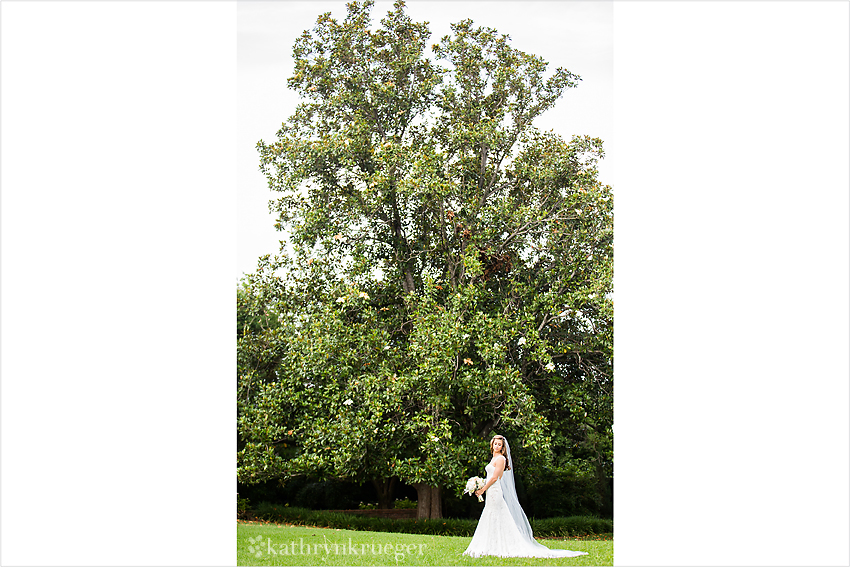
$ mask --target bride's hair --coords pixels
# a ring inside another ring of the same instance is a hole
[[[500,454],[504,456],[506,461],[505,466],[505,470],[510,470],[510,466],[507,458],[505,445],[506,441],[504,437],[500,435],[495,435],[490,442],[490,450],[492,454],[494,447],[494,442],[496,438],[502,440],[502,446],[500,450]]]

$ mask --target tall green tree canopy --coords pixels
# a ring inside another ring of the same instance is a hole
[[[581,79],[561,67],[547,74],[547,62],[512,47],[508,37],[463,19],[439,43],[429,44],[428,24],[411,21],[400,0],[376,27],[371,23],[372,0],[349,2],[344,22],[325,14],[294,43],[295,70],[288,83],[304,100],[271,141],[258,143],[262,170],[281,197],[271,204],[288,239],[277,256],[263,258],[256,273],[245,279],[246,293],[279,316],[278,324],[240,337],[240,349],[253,354],[239,358],[239,431],[247,446],[239,452],[239,477],[244,483],[301,474],[383,482],[393,476],[418,488],[420,517],[438,516],[441,490],[459,494],[467,474],[481,470],[491,432],[505,433],[528,474],[569,455],[570,447],[595,447],[596,464],[610,461],[610,418],[612,374],[612,198],[610,188],[598,182],[596,164],[603,155],[601,139],[538,131],[532,123]],[[273,375],[260,371],[254,360],[280,360]]]

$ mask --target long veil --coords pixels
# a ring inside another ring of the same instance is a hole
[[[528,519],[518,501],[515,485],[514,476],[515,469],[511,455],[510,447],[506,439],[502,436],[504,442],[507,455],[507,461],[509,468],[504,471],[501,480],[503,496],[509,511],[520,533],[527,542],[537,550],[550,556],[560,556],[567,557],[579,555],[585,555],[586,553],[566,550],[554,549],[549,548],[539,543],[534,539],[531,527]]]

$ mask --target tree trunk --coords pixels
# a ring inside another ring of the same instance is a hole
[[[392,205],[392,221],[391,225],[393,233],[393,249],[395,253],[395,257],[402,275],[402,283],[405,293],[410,293],[415,291],[415,283],[413,277],[413,268],[411,265],[411,250],[402,232],[402,223],[394,189],[393,188]]]
[[[424,483],[415,483],[414,486],[417,491],[417,519],[431,519],[442,518],[441,495],[441,488],[437,486],[428,485]]]
[[[441,505],[442,497],[441,486],[433,486],[431,496],[430,518],[442,518],[442,507]]]
[[[403,288],[405,292],[410,293],[415,291],[415,284],[413,278],[412,272],[406,264],[404,268],[404,273]]]
[[[390,509],[394,507],[393,494],[396,480],[395,476],[388,479],[372,479],[372,482],[377,492],[379,504],[379,509]]]
[[[414,486],[417,491],[417,519],[423,519],[429,517],[430,511],[430,499],[431,495],[430,486],[423,483],[415,483]]]
[[[482,438],[487,439],[489,435],[494,429],[499,422],[499,416],[496,416],[484,423],[478,426],[478,433]]]

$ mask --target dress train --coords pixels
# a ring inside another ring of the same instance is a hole
[[[486,556],[551,558],[556,557],[573,557],[588,554],[585,552],[556,549],[551,549],[522,535],[516,525],[504,498],[500,478],[491,485],[485,493],[486,502],[471,542],[463,554],[472,557]],[[488,480],[495,474],[495,467],[492,463],[486,466]]]

